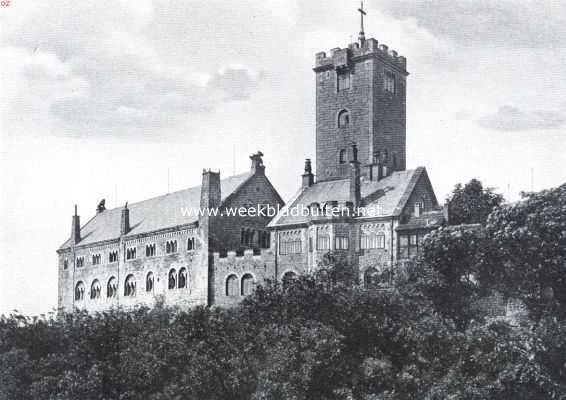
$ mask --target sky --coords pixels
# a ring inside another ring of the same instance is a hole
[[[9,6],[0,8],[0,255],[0,314],[16,310],[35,315],[52,311],[57,301],[57,248],[69,237],[74,203],[84,223],[93,216],[102,197],[112,207],[200,184],[202,168],[220,170],[223,177],[249,169],[249,154],[262,150],[267,175],[285,200],[298,189],[305,158],[315,156],[314,53],[345,46],[357,37],[359,24],[358,1],[283,0],[199,1],[173,0],[57,1],[11,0]],[[366,2],[365,37],[373,37],[408,58],[407,167],[425,166],[441,203],[456,183],[476,178],[516,201],[520,192],[554,187],[566,182],[566,3],[562,0],[371,0]]]

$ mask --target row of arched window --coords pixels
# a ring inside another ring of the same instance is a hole
[[[255,282],[254,278],[251,274],[247,273],[242,276],[242,279],[238,279],[237,275],[233,274],[229,275],[226,279],[226,289],[225,293],[227,297],[246,296],[252,294],[255,286]]]
[[[266,249],[270,247],[270,233],[266,231],[259,230],[247,228],[241,228],[241,245],[247,247],[258,247]]]
[[[168,289],[184,289],[189,287],[188,274],[187,269],[184,267],[177,272],[174,268],[169,271],[168,276]],[[136,295],[137,283],[134,275],[129,273],[124,282],[124,297],[132,297]],[[111,277],[108,281],[106,288],[106,298],[116,298],[118,294],[118,282],[115,277]],[[90,299],[95,300],[101,298],[102,294],[102,287],[98,279],[94,279],[91,285],[90,294]],[[75,301],[79,301],[84,300],[86,290],[84,282],[78,281],[75,287]],[[146,276],[145,286],[146,292],[153,292],[155,283],[153,272],[149,272]]]

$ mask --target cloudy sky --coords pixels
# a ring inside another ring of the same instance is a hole
[[[29,314],[46,313],[56,306],[56,248],[69,236],[73,204],[77,203],[83,222],[91,218],[100,199],[105,198],[110,207],[165,193],[169,186],[171,191],[199,184],[201,168],[220,169],[223,176],[249,169],[248,155],[259,149],[264,152],[268,175],[285,199],[296,190],[305,157],[314,157],[314,53],[345,45],[358,33],[357,1],[308,0],[217,1],[147,0],[102,2],[65,0],[51,1],[11,0],[9,7],[0,8],[0,252],[0,314],[16,309]],[[513,200],[521,190],[555,187],[566,180],[566,4],[563,0],[426,0],[369,0],[366,33],[408,58],[408,168],[426,165],[439,198],[443,200],[454,184],[477,177]]]

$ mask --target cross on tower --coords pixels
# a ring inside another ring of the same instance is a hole
[[[360,21],[361,25],[361,29],[359,35],[359,40],[363,46],[363,42],[365,41],[364,26],[363,21],[364,23],[364,16],[368,14],[363,10],[363,0],[361,3],[361,7],[356,11],[360,12],[360,16],[361,20]]]

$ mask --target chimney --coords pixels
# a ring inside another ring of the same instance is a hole
[[[250,158],[252,160],[251,167],[251,172],[254,174],[264,174],[265,172],[265,165],[264,167],[262,158],[264,154],[260,151],[256,153],[251,155]]]
[[[203,170],[202,178],[201,195],[200,205],[202,209],[219,207],[221,202],[221,193],[220,176],[220,172],[215,172]]]
[[[312,172],[312,169],[311,160],[307,158],[305,161],[304,173],[302,175],[302,187],[309,187],[313,185],[314,183],[314,176]]]
[[[356,144],[352,144],[351,148],[350,161],[350,200],[354,205],[355,209],[359,207],[361,202],[361,194],[360,171],[360,163],[357,158],[357,148]]]
[[[74,208],[74,214],[72,218],[72,222],[71,241],[74,245],[75,244],[79,243],[81,241],[80,222],[80,217],[77,213],[77,205],[75,205]]]
[[[130,226],[129,213],[128,204],[127,201],[124,207],[121,211],[121,219],[120,234],[123,235],[127,234],[130,230]]]

